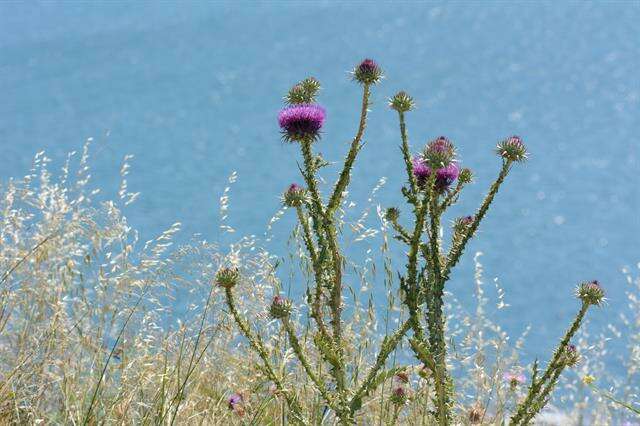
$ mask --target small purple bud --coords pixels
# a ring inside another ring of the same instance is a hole
[[[379,82],[382,77],[382,70],[374,60],[370,59],[365,59],[354,69],[353,73],[354,79],[363,84],[368,85],[375,84]]]
[[[292,183],[287,190],[283,195],[282,200],[283,204],[288,207],[299,207],[305,202],[306,198],[306,190],[300,186],[294,183]]]
[[[278,117],[279,124],[282,130],[284,140],[288,142],[314,141],[319,138],[320,131],[324,123],[326,116],[325,111],[321,106],[314,104],[301,104],[288,107],[281,110]]]
[[[227,399],[229,409],[233,410],[234,409],[236,405],[241,404],[243,401],[243,396],[239,393],[234,393]]]
[[[605,300],[604,295],[605,297],[604,291],[601,286],[597,280],[593,280],[593,281],[581,283],[578,287],[576,291],[576,296],[585,303],[591,305],[601,305]]]
[[[292,308],[292,303],[287,299],[281,296],[277,295],[273,299],[269,311],[272,317],[276,319],[281,319],[286,318],[290,315]]]
[[[570,344],[565,348],[565,352],[563,356],[563,360],[566,365],[570,367],[574,366],[580,362],[580,355],[575,345]]]
[[[439,168],[447,166],[454,161],[456,153],[454,145],[444,136],[441,136],[436,139],[428,143],[424,150],[424,158],[429,165],[433,168]]]
[[[510,161],[518,162],[522,162],[526,161],[528,154],[525,146],[520,137],[516,136],[512,136],[498,143],[496,150],[497,154],[503,158]]]

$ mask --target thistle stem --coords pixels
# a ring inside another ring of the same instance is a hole
[[[283,394],[288,404],[293,416],[293,420],[300,425],[307,425],[308,423],[304,418],[302,414],[302,410],[295,398],[285,389],[283,382],[275,372],[269,359],[269,355],[260,338],[251,331],[249,325],[241,316],[237,310],[231,288],[226,288],[225,291],[227,305],[235,321],[253,349],[257,352],[263,362],[264,368],[270,380],[274,382],[279,392]]]

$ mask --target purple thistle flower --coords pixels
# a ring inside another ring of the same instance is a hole
[[[443,192],[447,190],[452,183],[458,178],[460,172],[459,168],[455,162],[452,162],[447,166],[436,170],[436,180],[435,184],[436,188],[439,192]],[[427,164],[423,158],[419,157],[414,157],[412,161],[413,167],[413,173],[417,180],[418,185],[422,188],[426,184],[432,170]]]
[[[459,168],[455,162],[451,162],[450,164],[443,168],[437,169],[436,174],[436,186],[438,189],[443,191],[449,188],[450,185],[458,178],[459,174]]]
[[[505,372],[503,376],[504,380],[508,383],[509,383],[511,387],[515,387],[521,384],[525,383],[526,379],[524,375],[520,373]]]
[[[278,121],[283,133],[284,140],[289,142],[302,141],[313,141],[319,138],[319,133],[324,123],[326,116],[325,110],[321,106],[314,104],[301,104],[288,107],[281,110],[278,117]]]
[[[234,409],[236,405],[241,404],[243,401],[243,397],[242,395],[238,393],[234,393],[227,399],[229,409],[233,410]]]

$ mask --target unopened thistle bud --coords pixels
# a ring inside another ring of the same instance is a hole
[[[522,162],[526,161],[528,154],[525,146],[520,137],[516,136],[512,136],[498,143],[496,150],[497,154],[503,158],[510,161],[518,162]]]
[[[463,168],[460,172],[459,178],[458,178],[461,183],[466,184],[470,183],[473,179],[473,175],[472,171],[468,168]]]
[[[396,405],[404,405],[406,402],[408,398],[407,392],[404,387],[400,386],[399,386],[394,389],[393,390],[390,399],[391,402]]]
[[[230,289],[234,287],[237,283],[239,279],[240,275],[238,268],[234,267],[223,267],[218,270],[215,277],[215,281],[217,285],[223,288]]]
[[[382,70],[374,60],[370,59],[365,59],[354,69],[353,74],[354,79],[361,83],[366,85],[377,84],[381,79],[383,74]]]
[[[470,226],[474,222],[475,218],[474,216],[470,215],[466,216],[455,219],[454,226],[455,229],[458,229],[463,230]]]
[[[288,207],[298,207],[304,204],[307,194],[306,190],[300,186],[294,183],[292,183],[287,190],[283,195],[282,200],[283,204]]]
[[[281,319],[286,318],[290,315],[292,308],[292,303],[287,299],[281,296],[275,296],[272,301],[269,312],[271,316],[275,319]]]
[[[424,150],[424,158],[432,168],[444,168],[454,161],[456,153],[454,145],[444,136],[441,136],[427,144]]]
[[[305,104],[309,104],[313,103],[320,88],[320,82],[311,76],[291,88],[285,98],[285,102],[290,105]]]
[[[298,142],[307,141],[311,142],[320,138],[320,131],[324,123],[326,115],[324,110],[321,106],[314,104],[299,104],[285,108],[280,111],[278,119],[282,134],[283,139],[287,142]]]
[[[413,98],[404,91],[400,91],[389,100],[389,104],[390,108],[395,110],[399,112],[407,112],[412,110],[415,106]]]
[[[580,362],[580,355],[575,345],[569,344],[565,349],[561,359],[564,364],[569,367],[572,367],[576,365]]]
[[[604,300],[604,291],[597,280],[592,280],[594,281],[580,283],[576,290],[576,296],[585,303],[591,305],[601,305]]]
[[[398,220],[400,213],[399,209],[395,208],[396,207],[391,207],[386,210],[385,215],[386,220],[391,221],[389,222],[394,222]]]

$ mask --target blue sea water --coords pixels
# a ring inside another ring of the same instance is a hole
[[[93,160],[95,184],[115,193],[119,181],[118,170],[124,154],[135,154],[129,187],[143,195],[124,212],[146,240],[178,221],[183,222],[185,237],[196,232],[211,241],[221,237],[218,225],[218,199],[232,170],[239,174],[231,194],[231,224],[242,234],[262,234],[270,217],[279,207],[279,194],[290,182],[299,181],[296,147],[281,143],[276,118],[283,94],[295,82],[311,74],[324,83],[320,100],[329,112],[324,137],[317,147],[329,161],[340,161],[357,126],[360,90],[347,73],[362,57],[374,57],[385,69],[386,79],[375,89],[365,147],[353,173],[351,196],[361,207],[380,176],[389,180],[377,197],[380,204],[402,206],[398,190],[404,180],[396,118],[386,106],[386,99],[401,88],[412,94],[420,107],[407,118],[411,142],[416,151],[429,139],[444,134],[456,143],[464,165],[474,169],[477,178],[454,211],[457,216],[473,212],[501,164],[492,152],[498,140],[512,134],[522,135],[532,155],[528,164],[514,169],[448,288],[467,305],[473,290],[473,252],[482,250],[487,282],[498,276],[511,307],[500,313],[500,320],[513,335],[532,325],[527,355],[544,357],[577,308],[570,295],[577,281],[598,278],[608,291],[609,305],[591,316],[597,326],[612,320],[624,303],[626,283],[620,269],[640,262],[640,25],[640,2],[323,2],[0,2],[0,180],[27,173],[34,153],[43,149],[59,164],[88,137],[95,137],[97,147]],[[285,239],[293,222],[287,215],[273,230]],[[355,244],[348,249],[355,253],[368,246]],[[336,177],[324,172],[329,183]]]

